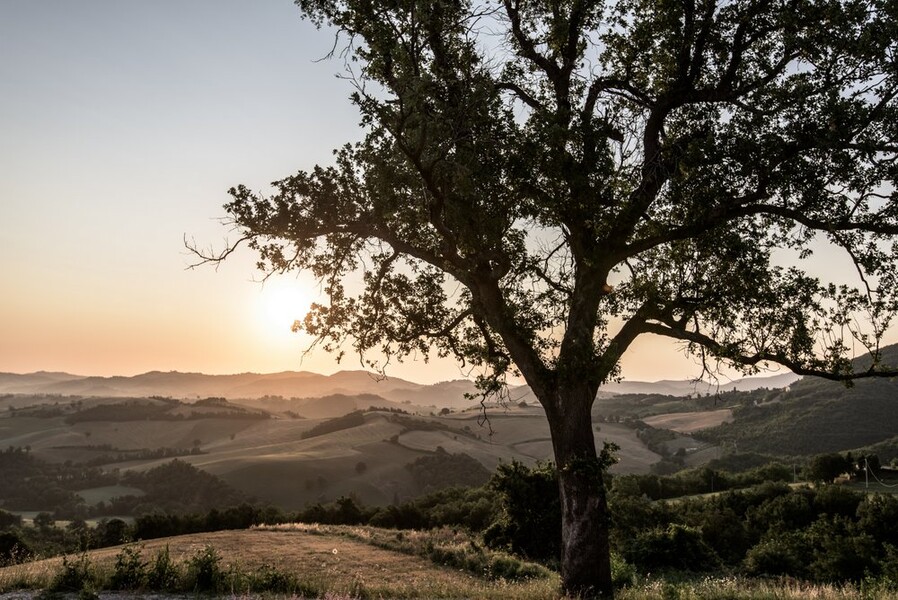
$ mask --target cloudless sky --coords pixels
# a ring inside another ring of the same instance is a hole
[[[357,113],[348,101],[349,85],[337,78],[343,62],[321,60],[333,46],[333,33],[315,30],[289,0],[0,0],[0,289],[0,371],[60,370],[88,375],[134,374],[151,370],[201,371],[210,373],[263,372],[304,369],[327,373],[360,365],[350,356],[341,366],[321,350],[303,356],[310,340],[288,330],[316,294],[315,282],[304,275],[278,278],[260,286],[250,251],[234,256],[219,268],[185,269],[191,261],[183,246],[184,236],[221,248],[228,231],[219,221],[228,188],[241,182],[257,190],[298,170],[329,162],[332,148],[360,138]],[[698,374],[697,366],[662,339],[639,339],[623,365],[629,379],[687,378]],[[453,362],[395,364],[387,373],[425,383],[462,376]]]

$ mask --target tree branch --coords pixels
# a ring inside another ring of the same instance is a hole
[[[877,369],[875,362],[866,371],[846,373],[811,367],[804,363],[792,359],[780,352],[757,352],[753,354],[741,354],[733,355],[731,348],[722,344],[708,335],[682,328],[676,328],[656,323],[646,323],[643,327],[644,332],[698,344],[718,356],[735,364],[751,367],[756,367],[764,363],[776,363],[788,368],[797,375],[818,377],[834,381],[848,382],[860,379],[894,377],[898,376],[898,368]]]

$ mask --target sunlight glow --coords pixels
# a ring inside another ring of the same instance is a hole
[[[303,319],[307,312],[312,301],[312,296],[307,285],[295,279],[279,279],[271,278],[263,284],[259,292],[257,312],[266,335],[282,340],[287,338],[296,340],[296,336],[291,329],[294,321]]]

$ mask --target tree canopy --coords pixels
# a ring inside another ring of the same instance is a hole
[[[679,340],[711,368],[719,360],[751,370],[772,362],[797,372],[844,380],[897,372],[879,361],[879,342],[898,309],[896,163],[898,68],[896,53],[898,3],[893,0],[591,0],[535,1],[297,0],[307,18],[340,31],[334,54],[343,58],[365,132],[364,140],[335,151],[335,162],[276,181],[270,195],[237,186],[226,209],[242,237],[210,261],[224,258],[242,241],[257,251],[264,271],[307,270],[322,278],[329,301],[315,306],[299,327],[319,338],[328,350],[382,351],[389,358],[433,351],[483,369],[483,390],[496,392],[509,371],[521,372],[546,410],[560,467],[596,453],[590,432],[582,428],[599,385],[618,375],[620,357],[640,334],[655,334]],[[858,271],[854,282],[829,282],[810,275],[801,262],[824,241],[844,251]],[[577,552],[561,556],[567,590],[609,593],[610,587],[574,577]],[[560,475],[563,515],[579,510],[564,498],[575,486]],[[870,354],[869,368],[855,373],[850,359],[860,350]]]
[[[330,304],[316,306],[301,326],[341,352],[349,339],[360,353],[375,347],[392,356],[432,350],[503,372],[512,365],[544,375],[558,367],[563,344],[578,346],[577,360],[591,362],[598,383],[616,374],[617,359],[637,334],[651,333],[688,341],[690,350],[752,366],[773,360],[798,372],[852,377],[849,354],[858,344],[873,352],[896,307],[893,235],[898,231],[898,208],[894,200],[896,135],[894,2],[510,2],[478,5],[462,2],[301,2],[297,3],[315,22],[332,24],[348,36],[344,53],[367,134],[365,141],[336,151],[336,165],[301,172],[276,183],[270,197],[236,186],[227,209],[268,270],[308,269],[325,280]],[[858,285],[832,285],[783,262],[785,257],[805,255],[822,239],[845,250],[858,267]],[[366,289],[357,295],[348,294],[342,276],[362,271]]]

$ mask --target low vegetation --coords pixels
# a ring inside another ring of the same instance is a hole
[[[898,579],[898,496],[860,493],[845,485],[823,483],[830,475],[821,475],[819,484],[797,486],[769,481],[743,489],[654,501],[640,486],[650,479],[622,475],[610,478],[615,582],[627,595],[640,588],[648,598],[799,597],[797,589],[776,596],[777,586],[765,588],[752,578],[786,577],[828,590],[829,597],[855,597],[866,590],[891,591]],[[54,563],[62,574],[42,584],[63,590],[80,577],[94,586],[151,586],[120,571],[144,569],[157,562],[165,572],[163,558],[119,549],[117,575],[87,576],[77,553],[92,547],[180,535],[208,541],[221,534],[203,532],[251,528],[271,534],[295,532],[318,538],[343,539],[415,557],[488,581],[520,582],[552,579],[557,568],[559,519],[555,469],[549,463],[530,468],[514,463],[500,467],[486,486],[479,488],[449,488],[410,502],[383,507],[366,507],[349,496],[292,513],[247,504],[197,515],[151,514],[138,517],[132,525],[113,518],[92,528],[74,522],[64,528],[55,527],[49,514],[27,527],[16,517],[0,511],[0,549],[7,548],[2,561],[12,564],[63,551],[77,557]],[[167,573],[171,589],[231,589],[257,591],[264,585],[235,572],[220,577],[207,569],[217,555],[209,551]],[[272,590],[290,593],[288,573],[268,569]],[[840,461],[842,471],[849,465],[848,457],[823,455],[809,465],[813,468]],[[780,468],[773,466],[741,473],[745,481]],[[721,474],[723,482],[738,476]]]
[[[306,439],[360,426],[364,424],[365,420],[363,411],[354,411],[345,415],[324,421],[314,426],[301,434],[302,439]]]
[[[175,538],[160,541],[0,569],[0,592],[23,588],[87,594],[106,589],[240,595],[270,593],[309,597],[386,598],[505,598],[525,600],[557,597],[558,579],[555,573],[512,557],[475,549],[469,542],[445,531],[429,533],[410,532],[407,538],[390,543],[386,538],[399,532],[363,528],[292,528],[276,530],[257,530]],[[514,580],[502,577],[502,573],[515,574]]]
[[[549,598],[558,595],[559,512],[554,467],[546,462],[532,467],[505,461],[493,475],[467,454],[438,449],[406,461],[403,476],[426,495],[382,505],[350,495],[320,499],[292,512],[255,503],[221,480],[178,459],[153,469],[124,473],[87,464],[48,462],[25,447],[0,451],[0,507],[41,512],[30,522],[0,509],[0,567],[0,591],[26,587],[61,592],[124,590],[304,595],[342,594],[348,597],[492,597]],[[898,495],[864,493],[864,477],[879,491],[898,483],[895,473],[879,464],[898,458],[898,436],[881,439],[892,422],[873,413],[886,405],[850,402],[852,391],[834,393],[826,383],[797,383],[788,391],[760,390],[681,399],[660,396],[630,397],[627,403],[608,400],[603,404],[621,412],[593,418],[595,430],[627,426],[645,447],[656,449],[673,473],[605,475],[612,518],[613,567],[619,598],[846,599],[898,598]],[[692,436],[708,443],[738,443],[739,448],[697,468],[682,469],[688,451],[673,452],[688,437],[644,425],[644,417],[716,408],[734,410],[735,421]],[[368,424],[385,438],[375,443],[399,453],[396,431],[434,430],[466,440],[473,434],[436,420],[427,421],[391,408],[375,418],[359,410],[305,429],[305,438],[324,436]],[[801,423],[786,431],[800,403],[823,419],[847,419],[854,424],[878,419],[881,425],[845,440],[879,439],[875,444],[847,451],[792,455],[776,454],[787,449],[829,448],[828,442],[808,442],[815,432]],[[274,544],[277,536],[300,535],[304,544],[333,544],[318,557],[344,561],[326,573],[294,556],[296,562],[272,564],[246,555],[246,536],[263,534]],[[380,552],[400,555],[396,570],[412,559],[427,567],[416,583],[389,581],[370,562],[349,570],[347,553],[328,555],[340,543],[355,543],[353,553]],[[104,405],[31,407],[32,416],[104,415],[173,408],[176,403],[161,400],[104,413]],[[119,451],[116,446],[97,444],[72,447],[132,458],[156,459],[201,451],[199,447]],[[126,494],[89,506],[75,492],[108,487]],[[343,467],[364,478],[384,467],[368,455]],[[196,404],[210,415],[230,408],[226,400],[211,398]],[[771,447],[758,442],[765,427],[770,427]],[[441,579],[434,573],[450,573],[462,579]],[[850,419],[844,415],[848,404],[856,411]],[[235,425],[230,437],[246,435]]]
[[[427,493],[455,485],[468,486],[477,486],[482,485],[490,479],[490,473],[479,461],[464,453],[450,453],[438,445],[434,454],[420,457],[405,466],[418,486]]]
[[[0,569],[0,593],[25,589],[44,589],[48,598],[59,592],[93,598],[100,589],[189,594],[278,595],[339,599],[382,598],[504,598],[524,600],[559,599],[559,579],[555,572],[510,556],[485,550],[469,535],[445,529],[432,532],[386,530],[367,527],[322,526],[298,524],[200,536],[186,536],[73,555]],[[618,557],[613,564],[619,600],[793,600],[890,600],[898,598],[898,588],[892,580],[884,578],[834,584],[809,583],[793,578],[754,578],[730,574],[703,575],[668,571],[661,575],[640,575]]]
[[[4,484],[0,491],[0,505],[11,510],[44,511],[51,513],[57,519],[84,519],[90,517],[142,514],[154,512],[183,513],[207,511],[212,508],[223,508],[243,502],[247,497],[218,478],[183,461],[176,459],[143,472],[128,472],[123,474],[116,470],[104,470],[97,467],[71,463],[51,463],[37,457],[27,448],[10,448],[0,451],[0,479]],[[82,489],[118,485],[122,484],[141,490],[143,495],[124,495],[90,506],[75,492]]]

